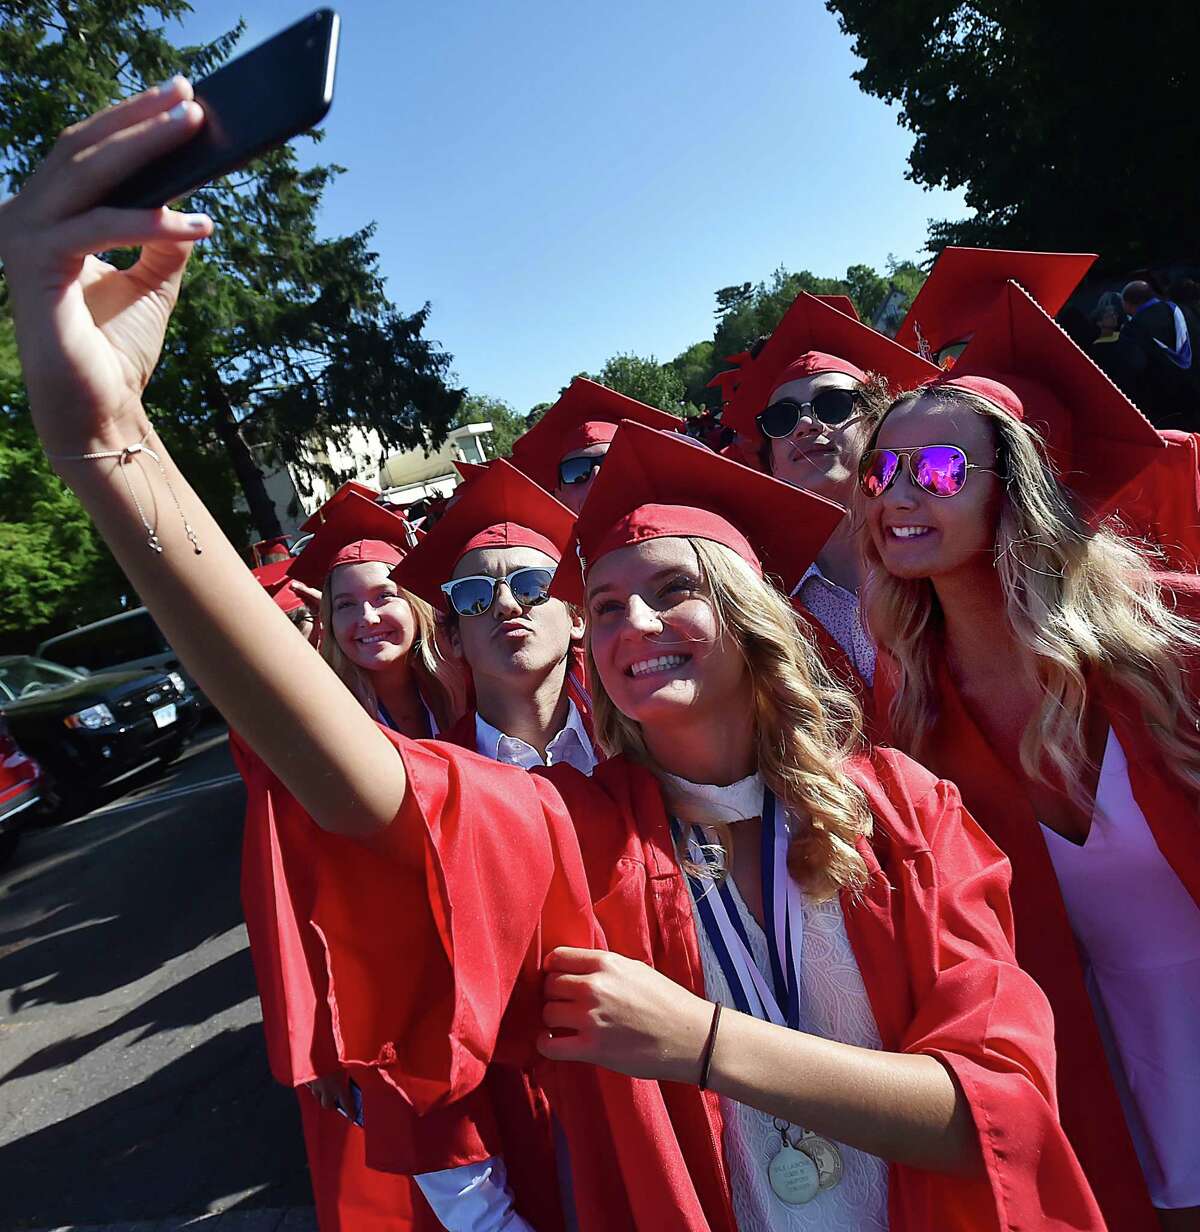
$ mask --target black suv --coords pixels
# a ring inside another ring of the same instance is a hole
[[[19,748],[38,760],[61,794],[74,805],[82,805],[99,788],[155,760],[168,761],[178,755],[199,720],[199,708],[183,677],[176,672],[112,671],[88,675],[33,656],[0,656],[0,710]]]

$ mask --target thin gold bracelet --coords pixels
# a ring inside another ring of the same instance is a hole
[[[159,454],[145,443],[153,429],[149,426],[138,443],[115,450],[94,452],[80,455],[49,455],[53,462],[71,461],[117,459],[120,471],[147,535],[147,545],[152,551],[162,554],[163,547],[156,533],[156,526],[152,526],[124,467],[136,461],[142,473],[146,474],[140,455],[148,455],[157,463],[168,491],[180,515],[187,537],[192,544],[195,555],[203,554],[195,531],[188,521],[179,499]]]

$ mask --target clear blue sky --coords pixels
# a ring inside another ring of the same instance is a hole
[[[857,89],[849,44],[820,0],[606,0],[345,0],[336,99],[318,155],[349,169],[329,194],[321,223],[327,234],[346,232],[376,219],[376,242],[391,298],[406,311],[432,301],[428,333],[452,352],[457,376],[472,392],[503,398],[520,411],[549,398],[578,370],[596,371],[612,354],[631,351],[665,360],[712,333],[715,289],[765,278],[779,265],[837,276],[858,261],[881,267],[890,252],[901,258],[921,256],[928,219],[963,215],[961,195],[923,191],[903,178],[911,138],[890,109]],[[283,0],[192,0],[198,10],[175,37],[205,41],[246,17],[246,48],[316,6]]]

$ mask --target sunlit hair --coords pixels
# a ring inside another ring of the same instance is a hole
[[[868,372],[865,384],[854,380],[851,387],[859,394],[860,401],[854,415],[863,417],[848,430],[846,440],[855,462],[863,444],[882,418],[895,393],[881,373]],[[759,460],[764,473],[773,474],[772,440],[764,435],[759,446]],[[835,430],[841,425],[834,425]]]
[[[421,696],[433,715],[441,731],[461,716],[465,706],[465,683],[461,667],[443,653],[436,614],[427,602],[406,589],[398,587],[398,594],[411,606],[417,626],[417,635],[412,649],[414,676]],[[341,649],[333,632],[332,571],[323,584],[320,605],[320,653],[369,714],[378,721],[380,716],[378,699],[371,673],[354,664]]]
[[[995,537],[994,558],[1008,621],[1041,698],[1020,742],[1021,767],[1029,777],[1065,791],[1083,809],[1094,803],[1085,785],[1087,757],[1085,722],[1089,683],[1112,685],[1135,700],[1166,765],[1185,787],[1200,791],[1200,712],[1186,685],[1181,663],[1200,652],[1200,627],[1174,611],[1161,589],[1152,548],[1120,535],[1115,524],[1092,528],[1081,515],[1074,495],[1059,483],[1048,461],[1044,441],[1034,429],[970,391],[921,389],[900,397],[888,413],[928,397],[969,407],[986,419],[994,434],[1005,492]],[[865,526],[858,527],[867,571],[862,596],[871,634],[898,664],[899,677],[889,716],[894,744],[921,758],[938,715],[935,669],[943,650],[943,615],[931,580],[898,578],[888,573]],[[865,498],[858,492],[855,513],[860,524]]]
[[[845,771],[845,760],[861,747],[862,715],[856,698],[833,680],[788,600],[730,549],[706,540],[689,538],[698,558],[702,581],[712,603],[721,637],[746,663],[753,690],[753,719],[759,772],[781,805],[807,824],[802,824],[789,849],[789,869],[808,892],[827,897],[841,887],[860,888],[866,883],[866,864],[854,845],[858,836],[871,834],[872,817],[863,793]],[[597,742],[610,755],[620,753],[655,770],[639,724],[622,714],[606,692],[588,644]],[[721,847],[728,850],[733,828],[717,824]],[[709,872],[692,866],[684,851],[680,853],[688,872]],[[691,817],[678,809],[681,820],[709,820]]]

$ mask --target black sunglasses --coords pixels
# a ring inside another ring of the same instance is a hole
[[[808,403],[791,398],[783,398],[771,404],[755,418],[763,436],[774,439],[786,438],[793,433],[803,415],[809,414],[828,426],[840,425],[848,419],[861,401],[861,396],[858,391],[838,388],[819,390]]]
[[[530,608],[546,602],[549,597],[549,590],[555,571],[542,567],[524,567],[502,577],[483,575],[471,575],[442,584],[440,588],[447,598],[454,611],[460,616],[480,616],[491,610],[498,588],[502,583],[508,586],[514,600],[523,608]]]
[[[605,454],[589,456],[579,456],[565,459],[559,463],[558,474],[560,485],[569,486],[585,483],[590,479],[594,471],[598,469],[604,460]]]

